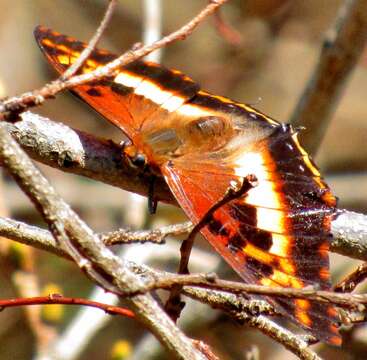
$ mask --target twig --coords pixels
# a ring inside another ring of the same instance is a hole
[[[143,3],[144,14],[143,27],[143,41],[144,45],[149,45],[161,38],[161,33],[162,21],[161,17],[162,13],[162,4],[161,0],[144,0]],[[162,47],[146,56],[146,59],[152,61],[159,63],[161,59],[162,53]]]
[[[117,2],[116,0],[109,0],[109,3],[102,20],[98,28],[95,32],[92,38],[88,43],[85,49],[81,53],[79,57],[76,60],[60,77],[60,81],[64,81],[69,78],[76,74],[77,72],[88,58],[94,49],[97,45],[111,18],[115,9]]]
[[[125,308],[102,303],[81,298],[77,298],[65,297],[59,294],[50,294],[49,296],[31,297],[26,298],[6,299],[0,299],[0,309],[3,310],[6,308],[23,306],[36,305],[54,304],[77,305],[81,305],[91,307],[98,308],[102,310],[111,315],[119,315],[127,317],[132,318],[134,317],[134,313],[130,310]]]
[[[194,227],[190,233],[187,240],[184,241],[181,251],[181,260],[179,269],[179,273],[182,274],[188,273],[188,266],[189,258],[193,243],[194,237],[199,233],[201,229],[209,223],[215,211],[219,209],[223,206],[231,201],[236,199],[245,194],[252,188],[256,185],[257,180],[255,175],[250,174],[244,178],[242,184],[239,189],[235,190],[230,187],[223,198],[216,203],[211,207]],[[186,247],[184,247],[186,241],[187,243]]]
[[[8,218],[4,218],[0,217],[0,235],[18,242],[43,250],[54,253],[59,256],[70,258],[64,251],[60,249],[51,233],[47,230]],[[149,230],[137,230],[137,231],[122,229],[111,232],[99,234],[99,237],[107,247],[118,244],[137,243],[135,242],[141,243],[150,242],[156,244],[162,244],[167,236],[177,236],[189,232],[192,227],[190,222],[185,223],[165,226],[157,229]]]
[[[306,342],[302,340],[300,336],[295,335],[291,332],[281,327],[263,315],[266,314],[274,314],[274,311],[270,305],[262,301],[249,301],[230,294],[217,291],[207,291],[200,289],[190,289],[184,288],[184,294],[194,299],[208,304],[214,308],[218,308],[235,316],[237,320],[245,323],[259,330],[267,336],[272,338],[302,359],[320,359],[315,352],[311,350]]]
[[[193,340],[194,347],[198,349],[201,353],[203,353],[208,360],[220,360],[220,358],[214,354],[211,348],[207,344],[200,340]]]
[[[367,278],[367,263],[362,263],[364,264],[359,265],[356,270],[355,270],[334,287],[334,291],[339,292],[345,293],[346,292],[351,292],[362,282]]]
[[[319,62],[306,87],[302,96],[291,117],[291,123],[296,127],[304,127],[307,129],[302,132],[302,142],[305,147],[311,154],[315,154],[321,142],[338,102],[347,83],[347,81],[363,50],[367,39],[367,2],[364,0],[346,0],[341,7],[336,21],[331,30],[327,33],[320,56]]]
[[[180,250],[181,257],[179,265],[178,274],[188,274],[189,272],[188,268],[189,260],[192,249],[194,243],[194,239],[201,229],[209,223],[215,211],[231,201],[236,199],[245,194],[256,185],[257,180],[255,175],[250,174],[244,178],[243,177],[242,183],[238,189],[229,188],[223,198],[211,207],[194,227],[191,231],[186,239],[182,243]],[[182,286],[178,285],[172,288],[168,299],[165,305],[165,309],[175,322],[179,316],[184,305],[180,298],[180,293],[182,289]]]
[[[44,229],[34,226],[29,225],[22,222],[16,221],[12,219],[0,217],[0,234],[7,238],[21,243],[27,245],[34,247],[38,249],[47,251],[66,258],[70,260],[70,256],[63,250],[59,248],[57,243],[54,238],[50,232]]]
[[[144,288],[144,292],[156,289],[170,289],[177,284],[185,286],[193,286],[219,290],[237,294],[253,294],[266,296],[295,298],[306,299],[313,301],[335,304],[340,307],[351,309],[356,309],[360,311],[364,311],[364,306],[367,305],[367,294],[363,294],[335,293],[331,291],[317,290],[313,288],[304,288],[300,289],[280,287],[273,287],[223,280],[218,278],[213,274],[174,275],[166,273],[159,276],[156,280],[149,284]]]
[[[31,107],[41,105],[46,99],[54,97],[59,92],[63,90],[72,88],[76,86],[101,79],[108,76],[112,76],[118,68],[131,62],[139,58],[147,55],[153,51],[168,45],[178,40],[185,40],[203,20],[217,10],[217,8],[225,4],[229,0],[211,0],[209,4],[196,16],[190,21],[178,30],[151,44],[130,51],[122,55],[104,66],[86,74],[78,75],[66,80],[56,80],[38,90],[26,93],[22,95],[5,100],[0,105],[0,120],[13,120],[17,118],[18,114]]]
[[[241,35],[238,31],[233,28],[223,20],[222,13],[218,10],[214,15],[214,21],[216,29],[221,36],[229,43],[234,46],[239,46],[241,43],[242,39]]]
[[[158,244],[162,244],[167,236],[176,236],[188,233],[193,226],[189,221],[184,223],[170,225],[158,228],[159,229],[130,231],[125,229],[120,229],[116,231],[101,233],[100,236],[101,240],[107,245],[114,245],[118,244],[136,242],[142,243],[146,242],[150,242]],[[0,235],[1,233],[1,225],[0,227]]]
[[[291,332],[279,326],[279,325],[262,315],[255,317],[244,318],[244,321],[251,326],[259,330],[268,336],[272,338],[292,352],[297,355],[300,359],[307,360],[323,360],[316,353],[309,348],[309,344],[301,339],[300,336],[296,336]]]
[[[233,314],[237,314],[245,312],[249,315],[254,316],[258,316],[259,314],[272,316],[279,315],[275,310],[268,302],[261,300],[249,300],[244,297],[218,290],[196,288],[192,287],[185,287],[183,294],[193,299],[198,300],[206,304],[208,304],[215,309],[220,309]]]

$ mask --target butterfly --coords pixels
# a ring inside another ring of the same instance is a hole
[[[299,143],[297,132],[290,125],[282,124],[251,107],[201,90],[198,84],[179,71],[166,68],[156,63],[138,60],[118,69],[115,75],[98,81],[74,87],[72,91],[127,135],[132,144],[129,148],[130,156],[143,154],[150,168],[163,176],[179,204],[193,223],[198,224],[211,208],[220,201],[234,184],[240,184],[247,176],[255,176],[257,184],[239,197],[232,199],[216,209],[209,217],[201,230],[203,235],[215,249],[245,282],[282,287],[302,288],[310,286],[325,290],[330,290],[329,256],[330,228],[332,219],[336,211],[336,200],[313,161]],[[289,317],[317,338],[331,344],[340,345],[342,341],[337,328],[338,318],[336,309],[328,304],[299,299],[271,298],[272,302],[280,312]],[[63,73],[78,57],[87,44],[40,26],[35,29],[35,37],[47,59],[59,73]],[[117,58],[106,50],[95,49],[78,73],[88,73]]]

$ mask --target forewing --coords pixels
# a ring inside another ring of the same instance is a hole
[[[166,180],[182,207],[194,223],[198,223],[212,206],[220,201],[233,182],[240,183],[245,176],[252,174],[258,178],[258,185],[242,196],[224,205],[215,211],[202,232],[211,244],[238,273],[247,282],[256,282],[264,285],[302,288],[310,285],[330,290],[329,262],[328,258],[330,221],[335,209],[335,199],[321,178],[319,172],[298,142],[297,137],[289,127],[279,125],[271,135],[249,146],[242,152],[213,159],[213,154],[202,154],[196,157],[189,156],[168,162],[163,169]],[[336,325],[337,319],[335,309],[329,305],[301,300],[291,300],[278,298],[275,303],[281,306],[282,311],[289,315],[318,338],[333,344],[341,344]]]
[[[73,91],[97,111],[122,130],[132,139],[139,137],[139,132],[145,120],[157,117],[162,119],[170,112],[174,111],[196,94],[199,88],[195,82],[177,70],[169,70],[157,64],[138,60],[120,68],[114,75],[106,79],[74,87]],[[63,73],[75,61],[86,46],[86,44],[68,36],[63,35],[39,25],[34,32],[37,42],[49,61],[59,73]],[[79,73],[87,73],[97,69],[117,58],[117,56],[105,50],[95,49],[82,67]]]

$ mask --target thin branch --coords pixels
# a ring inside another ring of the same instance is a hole
[[[183,40],[187,38],[204,19],[211,15],[221,6],[225,4],[228,0],[211,0],[207,6],[196,16],[190,21],[178,30],[151,44],[127,52],[111,62],[91,72],[70,78],[66,80],[56,80],[38,90],[32,91],[19,96],[13,97],[3,101],[0,105],[0,120],[14,120],[18,114],[31,107],[40,105],[47,99],[54,97],[58,93],[63,90],[72,88],[76,86],[101,79],[113,75],[118,68],[131,62],[137,59],[147,55],[153,51],[166,46],[178,40]]]
[[[131,318],[134,318],[134,313],[130,310],[125,308],[102,303],[86,299],[78,298],[65,297],[59,294],[50,294],[49,296],[31,297],[26,298],[4,299],[0,299],[0,309],[3,310],[6,308],[24,306],[37,305],[54,304],[75,305],[79,305],[97,308],[102,310],[111,315],[119,315]]]
[[[76,74],[77,72],[88,58],[94,49],[97,45],[111,18],[116,7],[117,1],[115,0],[109,0],[109,3],[102,20],[98,28],[95,32],[92,38],[88,43],[85,49],[81,53],[79,57],[76,60],[60,77],[60,81],[64,81],[69,78]]]
[[[71,258],[63,250],[58,247],[57,243],[51,233],[47,230],[8,218],[0,217],[0,235],[26,245],[53,253],[62,257]],[[156,244],[163,244],[166,237],[169,236],[177,236],[189,232],[192,227],[192,225],[189,221],[185,223],[165,226],[157,229],[149,230],[137,230],[137,231],[122,229],[112,232],[102,233],[98,235],[106,246],[110,246],[119,244],[140,243],[150,242]]]
[[[242,37],[240,33],[235,29],[225,22],[223,19],[222,13],[218,10],[214,15],[214,21],[216,29],[221,36],[230,44],[234,46],[238,46],[240,45],[242,41]]]
[[[367,303],[367,294],[335,293],[331,291],[317,290],[313,288],[301,288],[301,289],[282,287],[272,287],[224,280],[217,278],[215,274],[210,274],[174,275],[166,273],[161,275],[143,289],[144,292],[156,289],[170,289],[176,285],[200,287],[219,290],[237,294],[241,293],[276,297],[297,298],[326,303],[331,303],[343,308],[352,309],[356,309],[364,312],[364,308]]]
[[[44,250],[65,258],[70,259],[70,257],[65,251],[60,248],[52,235],[50,231],[45,230],[38,227],[29,225],[22,222],[13,220],[14,219],[0,217],[0,234],[5,237],[23,244],[28,245],[41,250]]]
[[[367,38],[367,2],[364,0],[346,0],[341,7],[336,21],[331,30],[327,33],[320,56],[319,62],[312,75],[291,117],[291,123],[296,127],[304,127],[307,129],[302,132],[302,142],[305,147],[311,154],[315,154],[322,140],[332,116],[352,71],[364,49]]]
[[[242,179],[242,184],[236,189],[229,187],[221,200],[220,200],[209,209],[201,219],[193,228],[186,239],[182,243],[180,250],[181,257],[179,265],[178,274],[188,274],[189,272],[188,267],[190,256],[196,235],[200,232],[201,229],[209,223],[215,211],[232,200],[237,199],[248,192],[249,190],[257,185],[257,179],[254,174],[250,174]],[[165,309],[172,319],[177,320],[182,310],[184,304],[181,302],[180,297],[182,286],[179,285],[172,288],[168,299],[165,305]]]
[[[309,360],[322,359],[308,347],[308,343],[302,340],[300,336],[295,335],[291,332],[281,327],[263,315],[269,314],[273,316],[274,310],[267,302],[254,300],[249,301],[235,295],[217,291],[209,291],[201,289],[192,289],[184,288],[184,294],[194,299],[210,305],[214,308],[220,309],[234,316],[238,321],[243,322],[259,330],[267,336],[274,339],[300,358]]]
[[[260,314],[272,316],[279,315],[272,306],[267,301],[261,300],[249,300],[244,297],[222,291],[209,289],[205,289],[190,287],[185,287],[183,294],[193,299],[198,300],[206,304],[208,304],[214,309],[220,309],[225,311],[228,313],[237,314],[245,312],[249,315],[256,316]]]
[[[124,229],[120,229],[116,231],[101,233],[100,236],[101,240],[107,245],[125,244],[133,242],[137,242],[142,243],[149,242],[157,244],[163,244],[167,236],[177,236],[181,235],[186,234],[194,227],[190,222],[181,223],[172,225],[164,226],[157,229],[147,230],[142,230],[132,231]],[[1,234],[1,224],[0,226],[0,236]]]
[[[144,45],[149,45],[161,38],[162,18],[162,4],[161,0],[144,0],[143,3],[144,18],[143,23],[143,41]],[[146,59],[152,61],[159,63],[161,59],[162,55],[162,48],[161,48],[147,55]]]
[[[364,264],[359,265],[355,270],[334,287],[334,291],[339,292],[345,293],[346,292],[351,292],[362,282],[367,278],[367,263],[362,263]]]
[[[136,273],[143,273],[147,277],[148,283],[137,290],[139,292],[147,292],[154,289],[169,289],[177,284],[185,286],[199,286],[210,289],[225,290],[232,293],[244,293],[274,296],[304,298],[311,300],[332,303],[342,307],[361,310],[360,305],[362,304],[367,305],[367,295],[353,294],[340,294],[328,291],[323,291],[312,289],[277,288],[258,285],[235,282],[218,279],[205,274],[183,275],[172,274],[153,270],[146,266],[142,267],[135,264],[133,268]],[[14,227],[19,229],[20,234],[18,240],[14,235],[10,237],[21,242],[28,243],[21,239],[34,237],[32,240],[34,246],[57,254],[67,258],[70,258],[65,251],[57,249],[57,243],[53,240],[49,232],[12,220],[0,218],[0,228],[7,228],[14,229]],[[6,235],[6,230],[4,233],[0,232],[0,235]],[[129,295],[124,292],[124,296]]]

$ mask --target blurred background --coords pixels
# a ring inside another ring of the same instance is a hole
[[[212,17],[206,21],[187,39],[163,49],[162,64],[179,69],[200,83],[203,89],[252,105],[274,118],[286,122],[290,116],[316,63],[325,33],[332,25],[342,1],[336,0],[317,1],[279,0],[232,0],[221,11],[223,19],[235,32],[229,40],[220,35]],[[40,307],[7,309],[0,314],[0,359],[50,359],[50,348],[62,359],[166,359],[158,344],[133,320],[107,316],[97,311],[55,305]],[[16,95],[39,87],[56,76],[44,59],[33,38],[33,28],[39,24],[88,42],[100,22],[107,2],[103,0],[0,0],[0,97]],[[346,88],[315,160],[340,201],[340,207],[365,213],[367,205],[367,101],[367,51],[359,61]],[[95,231],[108,231],[123,227],[142,229],[185,220],[183,213],[176,208],[160,204],[157,215],[147,216],[146,200],[113,187],[39,165],[56,189]],[[1,239],[0,246],[0,298],[56,293],[76,297],[102,296],[74,265],[53,255]],[[231,319],[209,308],[189,303],[180,322],[190,336],[208,342],[222,359],[294,359],[293,355],[257,331],[234,323]],[[124,137],[115,128],[70,94],[64,93],[33,111],[98,136],[119,141]],[[120,54],[142,39],[144,28],[144,1],[121,0],[99,45]],[[0,214],[33,224],[44,226],[33,206],[7,175],[3,174],[0,186]],[[165,245],[128,245],[121,250],[127,258],[174,271],[177,265],[179,242],[173,238]],[[197,0],[161,0],[163,35],[173,31],[193,17],[208,2]],[[341,350],[317,344],[315,348],[326,360],[336,356],[345,359],[364,359],[367,352],[367,331],[363,325],[345,332],[346,344]],[[216,269],[220,260],[203,240],[199,240],[190,270],[207,271]],[[332,254],[332,271],[335,282],[357,265],[357,261]],[[237,277],[224,265],[220,275],[229,279]]]

